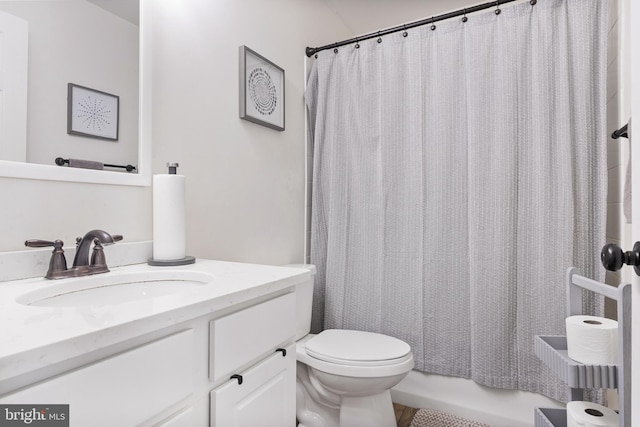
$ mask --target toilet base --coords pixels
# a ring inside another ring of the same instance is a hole
[[[396,427],[395,415],[389,390],[375,395],[352,397],[342,396],[339,403],[333,401],[335,396],[320,396],[309,382],[309,377],[299,371],[297,380],[296,413],[299,427]]]
[[[369,427],[373,426],[380,427],[397,427],[390,394],[388,390],[384,392],[373,396],[361,397],[347,397],[343,398],[340,408],[340,426],[359,427]]]
[[[298,427],[336,427],[340,425],[339,416],[339,397],[328,393],[321,395],[313,386],[306,365],[297,361],[296,398],[296,416],[298,423]]]

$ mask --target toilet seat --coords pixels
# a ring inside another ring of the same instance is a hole
[[[324,332],[317,335],[309,334],[296,343],[297,361],[314,369],[331,374],[359,378],[385,377],[405,373],[413,369],[414,365],[413,355],[411,351],[404,355],[398,358],[384,360],[374,360],[379,357],[370,357],[370,362],[360,360],[360,362],[333,357],[338,363],[323,360],[317,357],[318,353],[313,357],[307,349],[307,344]],[[325,355],[320,357],[330,358]]]
[[[332,329],[321,332],[306,343],[306,353],[313,358],[326,362],[351,366],[386,366],[398,364],[412,351],[407,343],[396,338],[376,333],[351,330],[340,330]]]

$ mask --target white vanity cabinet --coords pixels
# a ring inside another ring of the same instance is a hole
[[[67,365],[62,372],[53,371],[42,373],[25,387],[0,396],[0,404],[70,404],[70,427],[100,426],[225,427],[295,427],[295,378],[296,372],[295,336],[296,304],[295,295],[291,288],[244,301],[190,320],[183,318],[180,323],[122,343],[101,350],[92,362],[71,368]]]

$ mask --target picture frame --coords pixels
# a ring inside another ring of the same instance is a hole
[[[68,83],[67,110],[67,134],[114,141],[118,141],[119,125],[119,96],[71,83]]]
[[[255,123],[280,131],[285,131],[285,70],[244,45],[239,48],[240,66],[240,118]]]

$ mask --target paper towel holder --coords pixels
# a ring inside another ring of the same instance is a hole
[[[602,248],[601,255],[601,261],[605,269],[612,271],[617,271],[621,269],[624,264],[633,266],[636,274],[640,277],[640,241],[636,241],[634,245],[632,251],[628,251],[624,252],[618,245],[611,243],[607,244]]]
[[[152,258],[148,259],[147,264],[151,266],[179,266],[192,264],[196,261],[195,257],[191,256],[185,256],[184,258],[165,260],[161,260]],[[175,162],[167,162],[166,165],[168,169],[168,175],[176,175],[179,163]]]

